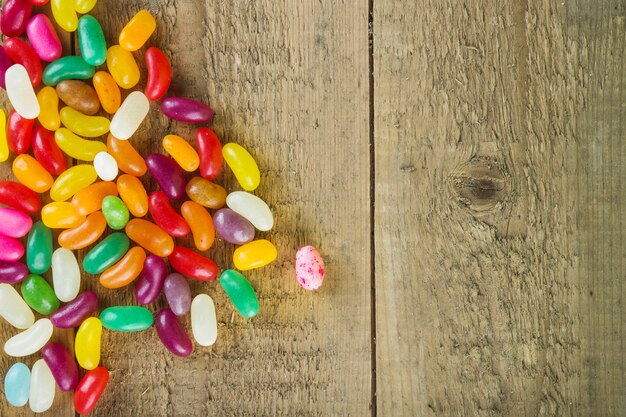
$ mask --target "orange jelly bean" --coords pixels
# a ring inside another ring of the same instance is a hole
[[[111,75],[105,71],[99,71],[94,74],[92,81],[94,88],[99,99],[102,107],[108,114],[114,114],[119,108],[121,104],[121,93],[117,84]]]
[[[157,225],[149,221],[141,219],[132,219],[127,224],[125,228],[126,235],[132,240],[139,245],[150,252],[158,256],[163,257],[169,256],[172,252],[174,247],[174,243],[173,238]]]
[[[100,277],[100,284],[106,288],[119,288],[130,284],[138,277],[142,270],[144,262],[146,258],[146,254],[143,248],[137,246],[130,249],[121,260],[103,272]]]
[[[86,221],[75,227],[61,232],[58,238],[59,245],[64,248],[72,250],[78,250],[86,247],[97,241],[104,232],[107,225],[105,217],[101,211],[97,211],[87,216]]]
[[[173,158],[185,171],[192,172],[199,168],[200,161],[199,156],[195,149],[184,139],[182,137],[175,135],[167,135],[163,138],[162,143],[163,147]]]
[[[181,207],[181,213],[191,230],[196,248],[202,251],[208,250],[213,244],[215,237],[215,231],[212,218],[207,210],[201,205],[192,201],[185,201]]]
[[[138,217],[142,217],[146,215],[149,209],[149,201],[147,193],[141,181],[136,177],[128,174],[124,174],[117,178],[117,187],[120,197],[133,216]]]
[[[118,168],[122,171],[133,176],[143,176],[147,171],[147,167],[144,158],[139,154],[128,140],[121,140],[117,139],[110,134],[109,133],[107,140],[107,152],[112,155],[118,164]]]
[[[227,194],[224,188],[219,185],[212,182],[201,177],[194,177],[187,182],[186,189],[187,196],[192,200],[206,207],[214,209],[218,209],[224,206],[226,200]]]
[[[50,189],[54,180],[50,173],[33,157],[27,154],[20,154],[15,159],[12,167],[13,173],[18,180],[21,183],[30,189],[38,193],[43,193]]]
[[[52,229],[57,228],[65,229],[77,227],[85,221],[85,217],[77,213],[71,202],[53,202],[44,206],[41,211],[41,215],[42,221],[47,227]]]
[[[86,215],[101,210],[102,202],[105,197],[110,195],[117,196],[118,192],[116,184],[109,181],[101,181],[90,185],[76,193],[73,197],[71,202],[79,215]]]

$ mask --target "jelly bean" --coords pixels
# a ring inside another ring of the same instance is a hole
[[[99,152],[94,159],[94,167],[97,173],[101,180],[106,181],[112,181],[117,177],[118,173],[118,166],[116,161],[113,156],[106,152]]]
[[[196,170],[200,163],[198,154],[195,150],[186,140],[179,136],[175,135],[168,135],[163,138],[162,144],[165,150],[185,171],[192,172]]]
[[[32,368],[31,374],[29,396],[29,406],[32,411],[36,413],[40,413],[48,410],[53,405],[55,394],[55,382],[54,377],[50,369],[43,359],[39,359],[34,364]]]
[[[184,172],[176,162],[172,159],[160,154],[150,154],[146,159],[146,164],[150,173],[167,197],[173,200],[177,200],[184,197],[186,181]]]
[[[0,108],[0,162],[3,162],[7,160],[9,156],[9,150],[7,136],[7,126],[6,113]]]
[[[107,47],[105,38],[100,24],[97,19],[89,15],[85,15],[80,18],[78,22],[78,41],[82,57],[87,63],[96,67],[102,64],[106,61],[106,57]]]
[[[170,308],[161,309],[156,315],[155,322],[155,327],[158,335],[164,346],[173,354],[184,357],[190,355],[193,351],[193,345],[183,326]]]
[[[21,262],[11,261],[0,261],[0,282],[12,284],[20,282],[29,274],[28,268],[25,264]]]
[[[93,161],[95,157],[98,153],[103,152],[107,149],[105,144],[96,140],[86,140],[74,134],[73,132],[66,128],[60,128],[54,134],[56,143],[66,154],[72,158],[84,161]]]
[[[234,270],[225,270],[220,277],[220,284],[237,310],[243,317],[250,318],[256,316],[259,310],[259,303],[253,288],[247,279],[240,273]]]
[[[170,236],[158,226],[146,220],[140,219],[131,219],[125,227],[125,232],[128,237],[136,243],[148,251],[160,257],[165,257],[171,254],[174,248],[174,242],[171,236]]]
[[[39,14],[32,16],[27,25],[26,30],[28,39],[39,58],[43,61],[50,62],[59,58],[62,54],[62,46],[58,36],[51,22],[47,16],[43,14]]]
[[[0,234],[10,237],[17,238],[25,236],[30,230],[32,226],[32,221],[31,217],[21,211],[11,208],[0,207]]]
[[[97,113],[100,108],[100,103],[95,89],[84,82],[79,80],[63,80],[56,85],[56,91],[59,98],[70,107],[79,112],[86,115],[93,115]]]
[[[60,112],[61,123],[75,134],[85,137],[99,137],[109,132],[110,121],[106,118],[101,116],[87,116],[77,111],[70,107],[63,107]]]
[[[48,341],[52,335],[53,331],[53,326],[49,319],[43,318],[38,320],[30,327],[26,330],[14,336],[7,340],[4,346],[5,354],[6,352],[9,356],[18,357],[28,356],[40,350]]]
[[[135,86],[138,82],[140,78],[139,68],[132,54],[118,45],[115,45],[108,48],[106,61],[109,72],[120,88],[129,89]]]
[[[48,171],[33,157],[27,154],[21,154],[16,157],[12,166],[12,171],[15,177],[23,184],[32,190],[39,193],[43,193],[50,189],[54,180]]]
[[[16,154],[22,154],[27,152],[30,146],[32,138],[32,132],[34,123],[34,119],[28,119],[21,117],[14,109],[9,113],[7,138],[9,150]]]
[[[29,79],[33,86],[37,86],[41,83],[42,75],[42,66],[38,56],[32,46],[18,38],[10,38],[5,41],[4,46],[5,52],[13,63],[23,65],[29,75]]]
[[[23,407],[28,401],[30,386],[30,370],[24,363],[18,362],[11,366],[4,378],[4,389],[7,400],[10,404],[16,407]]]
[[[119,177],[117,181],[117,187],[120,197],[132,215],[136,217],[142,217],[147,214],[149,207],[149,201],[147,193],[143,185],[139,179],[129,174],[124,174]]]
[[[182,246],[175,246],[171,254],[168,258],[171,266],[177,271],[187,277],[203,281],[209,281],[217,277],[218,271],[217,265],[210,259]]]
[[[227,194],[224,188],[212,182],[201,177],[194,177],[186,184],[186,192],[188,197],[197,203],[209,208],[218,209],[224,206]]]
[[[65,56],[47,65],[42,76],[43,83],[50,86],[54,86],[63,80],[76,79],[90,79],[95,74],[95,68],[91,65],[84,61],[83,57],[75,56]]]
[[[277,249],[269,240],[261,239],[250,242],[239,247],[234,252],[233,257],[233,261],[236,268],[242,271],[258,268],[267,265],[275,260],[277,256]]]
[[[73,250],[81,249],[86,247],[97,241],[104,232],[107,225],[103,213],[99,211],[88,215],[85,221],[79,226],[64,231],[59,234],[58,241],[62,247]]]
[[[25,30],[32,13],[32,5],[25,0],[6,0],[3,5],[0,16],[0,29],[3,34],[8,37],[16,37],[21,35]]]
[[[79,164],[68,169],[55,180],[50,190],[50,197],[55,201],[65,201],[74,196],[78,192],[93,183],[97,178],[97,173],[92,165]]]
[[[207,251],[212,245],[215,238],[215,230],[213,226],[213,220],[207,210],[200,205],[192,201],[185,201],[181,207],[181,213],[191,230],[196,248],[201,251]]]
[[[213,120],[213,110],[207,105],[198,101],[186,98],[178,97],[169,97],[162,100],[160,106],[161,112],[171,119],[188,123],[200,124],[209,123]]]
[[[223,208],[214,213],[213,220],[215,229],[220,236],[229,243],[240,245],[247,243],[253,240],[255,236],[255,227],[245,218],[232,210],[228,208]]]
[[[164,283],[163,289],[165,296],[170,308],[174,314],[181,316],[185,315],[189,312],[191,305],[191,292],[190,287],[186,279],[178,273],[173,273],[168,275]]]
[[[149,100],[154,101],[163,97],[166,93],[170,85],[172,72],[168,58],[161,50],[155,47],[151,47],[146,50],[145,55],[146,65],[148,73],[145,94]]]
[[[89,13],[95,6],[97,2],[97,0],[76,0],[75,3],[75,8],[78,13],[83,14]],[[80,25],[80,21],[79,19],[79,23]]]
[[[27,304],[34,310],[40,314],[47,315],[52,313],[57,310],[60,305],[60,302],[56,296],[53,289],[47,281],[42,276],[31,274],[22,282],[20,288],[22,296]]]
[[[53,131],[57,130],[61,125],[58,107],[59,100],[56,91],[53,87],[47,86],[42,88],[36,96],[40,106],[40,112],[38,119],[42,126],[48,130]]]
[[[203,346],[211,346],[216,342],[218,329],[217,328],[217,321],[214,303],[211,297],[205,294],[199,294],[193,298],[191,305],[191,319],[192,333],[197,343]]]
[[[97,367],[100,361],[101,349],[101,345],[102,323],[97,317],[87,317],[81,324],[76,334],[75,341],[75,354],[77,361],[82,368],[87,370],[91,370]]]
[[[307,290],[315,290],[319,289],[323,282],[325,271],[324,261],[317,249],[312,246],[306,246],[299,249],[296,254],[296,278],[302,287]]]
[[[78,369],[73,357],[65,347],[59,343],[55,342],[51,342],[42,347],[42,357],[48,366],[57,384],[62,391],[72,391],[77,386],[79,377]]]
[[[137,302],[144,305],[149,304],[156,300],[162,290],[167,273],[167,266],[163,260],[159,257],[151,254],[147,256],[144,262],[143,269],[135,287],[135,294]]]
[[[107,181],[101,181],[92,184],[77,192],[72,199],[72,203],[77,213],[81,215],[87,215],[101,209],[104,198],[108,196],[117,196],[118,194],[117,187],[115,183]]]
[[[78,26],[78,18],[75,6],[75,0],[51,0],[50,2],[53,16],[57,24],[63,29],[68,32],[75,32]]]
[[[6,283],[2,283],[0,286],[0,316],[2,317],[13,326],[19,329],[28,329],[34,324],[35,320],[33,313],[21,296],[14,287]]]
[[[103,199],[102,207],[102,211],[109,227],[114,230],[120,230],[124,228],[128,222],[129,218],[129,211],[121,199],[115,196],[108,196]]]
[[[82,415],[89,414],[95,407],[103,393],[109,381],[109,371],[103,367],[98,367],[87,372],[80,381],[75,391],[73,400],[75,411]]]
[[[227,143],[222,150],[224,159],[235,175],[236,179],[244,190],[248,191],[252,191],[257,188],[260,182],[260,172],[256,162],[254,159],[246,149],[239,145],[234,143]]]
[[[39,210],[41,205],[39,197],[36,193],[19,183],[12,181],[0,181],[0,203],[28,213],[35,213]]]
[[[267,231],[271,230],[274,224],[274,220],[271,211],[265,202],[256,196],[243,191],[237,191],[230,193],[226,199],[226,203],[229,208],[241,215],[253,224],[259,231]]]
[[[27,0],[31,5],[36,6],[42,6],[46,5],[49,1],[50,0]]]
[[[5,77],[6,72],[9,67],[13,65],[12,61],[9,58],[4,50],[4,48],[0,48],[0,87],[5,88],[6,88]]]
[[[20,259],[24,254],[24,248],[22,244],[19,240],[13,238],[0,235],[0,261],[16,261]]]
[[[145,251],[141,247],[137,246],[130,249],[120,261],[103,272],[100,278],[101,285],[106,288],[120,288],[128,285],[138,278],[142,270],[146,255]]]
[[[65,302],[69,302],[75,299],[78,295],[81,283],[80,268],[77,260],[72,251],[64,248],[58,248],[53,252],[52,259],[52,271],[54,292],[59,300]]]
[[[93,84],[103,109],[110,114],[114,114],[119,108],[121,104],[121,93],[117,84],[113,78],[108,72],[102,71],[97,71],[93,77]]]
[[[90,251],[83,259],[83,268],[87,273],[94,274],[99,274],[120,260],[127,253],[130,241],[124,233],[114,233],[108,236],[92,249]]]
[[[120,33],[119,38],[119,43],[121,47],[128,51],[135,51],[141,48],[155,30],[156,28],[156,22],[151,13],[146,10],[141,10],[127,23]]]
[[[5,74],[6,86],[7,95],[15,111],[22,117],[26,119],[35,119],[39,114],[40,108],[28,74],[25,67],[20,64],[15,64],[8,68]]]
[[[136,306],[116,306],[104,309],[100,315],[100,319],[104,327],[110,330],[126,332],[131,332],[142,331],[150,327],[153,323],[154,319],[152,313],[148,310],[142,307]]]
[[[222,148],[219,140],[214,132],[208,128],[204,127],[198,129],[196,135],[196,141],[200,162],[200,175],[209,180],[215,179],[219,174],[221,170],[223,162]]]
[[[85,216],[78,214],[73,206],[70,202],[53,202],[44,206],[41,213],[42,221],[46,226],[52,229],[64,229],[78,227],[85,221]]]
[[[129,139],[137,130],[147,115],[150,108],[148,99],[142,92],[134,91],[128,95],[111,121],[110,129],[113,136],[118,139],[123,140]]]
[[[189,226],[185,220],[177,213],[170,203],[166,195],[161,191],[155,191],[150,195],[149,202],[149,207],[150,213],[155,223],[170,235],[180,237],[187,235],[190,230]]]
[[[145,174],[147,170],[146,164],[143,158],[134,148],[129,141],[116,139],[113,135],[109,134],[107,140],[107,150],[116,160],[118,164],[118,168],[122,171],[133,176],[141,176]]]
[[[53,313],[49,317],[53,325],[58,328],[73,328],[79,325],[97,309],[98,303],[98,299],[96,293],[92,291],[85,291],[79,295],[67,304],[61,307]]]
[[[55,141],[54,134],[42,126],[36,125],[33,130],[31,142],[34,156],[41,165],[45,169],[50,173],[54,175],[59,175],[65,171],[67,167],[67,164],[65,156]]]
[[[51,230],[40,221],[34,223],[28,235],[27,244],[27,264],[29,269],[32,273],[39,274],[45,273],[51,267],[52,253],[52,235]]]

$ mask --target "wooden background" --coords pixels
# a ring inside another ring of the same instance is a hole
[[[111,370],[111,380],[94,416],[507,416],[623,416],[626,412],[624,305],[626,217],[625,73],[626,3],[621,0],[368,0],[145,1],[101,0],[92,13],[102,22],[111,45],[128,19],[143,6],[155,13],[159,24],[150,44],[161,46],[172,59],[175,77],[170,93],[208,101],[217,112],[214,127],[223,141],[243,143],[257,158],[263,175],[258,194],[269,202],[277,220],[274,231],[262,235],[276,242],[281,256],[272,266],[248,274],[261,299],[261,314],[251,321],[236,315],[217,283],[194,283],[193,291],[210,293],[218,307],[219,337],[214,348],[196,348],[191,358],[174,358],[163,348],[153,330],[134,334],[104,333],[102,363]],[[320,247],[327,262],[327,280],[319,292],[302,291],[293,277],[294,250],[307,243]],[[132,142],[145,153],[159,150],[162,135],[173,132],[193,140],[193,128],[166,120],[155,108]],[[103,306],[134,303],[133,288],[113,291],[100,288]],[[58,392],[51,416],[73,416],[70,394]],[[233,247],[220,242],[208,253],[224,268],[229,267]],[[11,408],[2,396],[0,411],[3,415],[30,415],[28,410]],[[65,36],[66,53],[78,52],[75,39]],[[55,338],[72,345],[73,332],[57,332]],[[1,343],[16,331],[1,324]],[[85,288],[97,288],[96,277],[85,276]],[[1,356],[2,375],[15,360]],[[233,177],[227,173],[221,181],[234,190]],[[1,171],[10,178],[8,163]]]

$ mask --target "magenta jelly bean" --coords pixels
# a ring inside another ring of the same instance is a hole
[[[184,172],[175,160],[164,155],[155,153],[149,155],[145,160],[148,170],[167,197],[172,200],[177,200],[183,197],[185,194],[186,181]]]
[[[215,229],[219,236],[228,242],[233,244],[240,245],[250,242],[255,238],[255,227],[244,217],[229,208],[223,208],[215,212],[213,219]]]
[[[135,294],[137,302],[144,305],[152,303],[161,293],[167,274],[167,266],[164,260],[156,255],[150,254],[145,259],[142,272],[135,287]]]
[[[213,118],[213,110],[207,105],[198,101],[186,98],[178,97],[169,97],[162,100],[160,107],[161,111],[168,117],[171,119],[184,122],[197,124],[204,123],[210,123]]]
[[[22,34],[25,30],[32,13],[32,6],[27,0],[6,0],[0,13],[0,29],[2,33],[8,37],[16,37]]]
[[[29,21],[26,28],[27,37],[30,43],[37,55],[42,61],[51,62],[61,57],[62,53],[62,46],[58,36],[49,18],[43,14],[35,14]]]
[[[16,209],[5,207],[0,207],[0,234],[9,237],[18,238],[25,236],[30,230],[32,226],[32,220],[30,216]]]
[[[98,299],[96,293],[92,291],[85,291],[50,315],[49,318],[54,326],[60,328],[73,328],[78,326],[96,310],[98,306]]]
[[[28,267],[24,263],[15,261],[0,261],[0,283],[4,283],[13,284],[21,282],[29,273]]]
[[[50,342],[43,347],[41,351],[42,357],[48,366],[57,384],[62,391],[73,391],[76,386],[77,386],[79,377],[78,368],[72,354],[62,345],[56,342]]]
[[[173,313],[179,316],[185,315],[189,312],[191,305],[191,292],[190,287],[186,279],[180,273],[171,273],[165,280],[163,290],[167,301]]]
[[[5,78],[5,74],[8,68],[12,66],[14,64],[13,63],[7,55],[3,47],[0,47],[0,85],[2,88],[6,88]]]
[[[20,259],[24,254],[24,247],[20,241],[14,238],[2,235],[0,235],[0,261],[16,261]]]
[[[193,346],[192,342],[178,318],[170,308],[164,308],[156,314],[154,323],[158,335],[164,346],[172,353],[178,356],[189,356],[193,351]]]

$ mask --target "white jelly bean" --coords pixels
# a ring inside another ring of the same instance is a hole
[[[40,350],[48,341],[52,335],[53,331],[53,326],[50,320],[46,318],[43,318],[36,321],[31,327],[7,340],[4,346],[5,353],[11,356],[18,357],[26,356],[34,353]]]
[[[43,359],[38,359],[32,367],[30,383],[29,405],[32,411],[38,413],[44,412],[50,408],[54,401],[56,384],[52,373],[50,369]]]
[[[13,107],[18,114],[24,118],[29,119],[33,119],[37,118],[40,112],[40,107],[28,74],[24,66],[18,64],[14,64],[6,70],[5,77],[7,95]]]
[[[106,152],[99,152],[95,157],[93,162],[96,172],[100,178],[104,181],[112,181],[117,177],[118,173],[118,165],[116,161],[113,156]]]
[[[27,329],[31,327],[35,320],[33,312],[13,286],[3,283],[0,286],[0,315],[12,325],[19,329]]]
[[[227,196],[226,203],[230,209],[231,209],[247,219],[251,223],[260,231],[267,231],[273,228],[274,220],[272,214],[267,204],[257,196],[243,191],[236,191],[231,193]]]
[[[81,281],[80,268],[77,260],[72,251],[64,248],[57,248],[52,255],[52,269],[53,285],[56,296],[61,301],[68,302],[74,299],[79,293]]]
[[[198,344],[205,346],[209,346],[214,344],[217,338],[217,321],[214,303],[210,296],[203,294],[198,294],[193,300],[191,306],[191,322],[193,335]]]
[[[135,91],[128,95],[120,107],[111,120],[110,129],[110,133],[116,138],[122,140],[127,140],[135,133],[148,113],[150,106],[149,101],[143,92]]]

